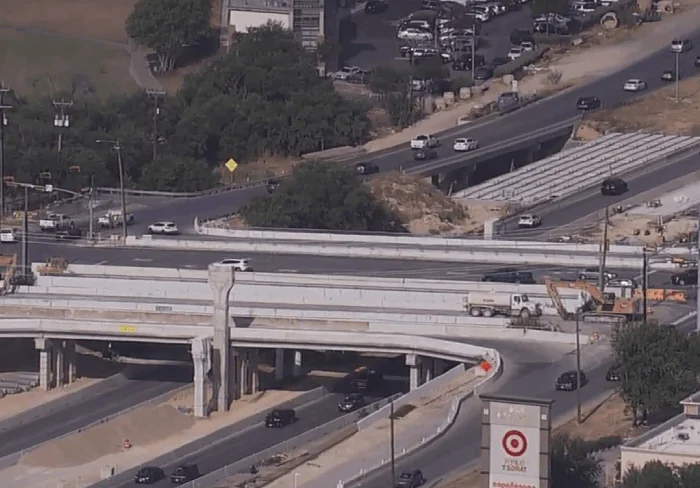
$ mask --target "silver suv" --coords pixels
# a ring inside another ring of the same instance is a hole
[[[240,259],[228,258],[230,259],[225,259],[220,262],[221,265],[229,266],[233,267],[235,271],[245,272],[248,271],[254,271],[250,264],[250,259]]]
[[[590,280],[599,280],[599,268],[595,267],[590,267],[579,271],[578,278],[583,281]],[[605,278],[606,282],[612,279],[617,278],[617,273],[605,270],[603,274]]]

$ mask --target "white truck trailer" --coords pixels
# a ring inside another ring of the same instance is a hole
[[[531,302],[526,294],[512,293],[486,292],[469,292],[466,298],[466,308],[469,314],[474,317],[484,316],[485,317],[491,317],[498,314],[508,316],[517,316],[525,318],[532,316],[540,316],[542,311],[538,304]]]

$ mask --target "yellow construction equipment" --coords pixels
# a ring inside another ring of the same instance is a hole
[[[624,322],[636,320],[644,314],[641,297],[625,298],[616,297],[613,293],[603,293],[594,285],[585,281],[552,281],[546,278],[545,283],[548,293],[561,317],[566,319],[570,317],[563,304],[558,289],[561,288],[576,289],[584,291],[590,296],[595,306],[595,310],[583,311],[582,316],[585,321],[603,321]]]
[[[37,268],[37,272],[41,275],[61,275],[66,269],[69,263],[63,258],[49,258],[44,265],[42,265]]]

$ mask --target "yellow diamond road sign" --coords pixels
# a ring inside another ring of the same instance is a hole
[[[231,173],[235,171],[237,169],[238,165],[238,163],[232,158],[230,158],[225,164],[225,166]]]

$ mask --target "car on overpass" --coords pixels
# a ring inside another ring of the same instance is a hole
[[[475,150],[477,149],[479,145],[477,139],[467,138],[457,138],[454,142],[453,147],[454,151],[459,152],[465,152]]]
[[[174,235],[179,234],[179,230],[176,224],[172,222],[157,222],[148,226],[148,234]]]
[[[534,228],[540,226],[542,222],[540,217],[536,215],[532,214],[525,214],[520,216],[518,220],[518,228]]]
[[[425,484],[426,480],[421,470],[417,469],[410,471],[406,471],[401,474],[396,484],[396,488],[416,488],[421,486]]]
[[[531,271],[521,271],[509,268],[505,268],[498,270],[494,273],[485,275],[482,279],[483,282],[495,282],[519,284],[537,284]]]
[[[252,272],[253,270],[249,258],[229,258],[222,260],[219,264],[223,266],[228,266],[233,267],[234,271],[245,272]]]
[[[591,280],[595,280],[599,279],[600,271],[598,267],[589,267],[579,271],[578,276],[579,280],[584,281]],[[604,269],[603,273],[606,283],[618,277],[617,273],[605,270]]]
[[[432,148],[439,146],[439,142],[438,138],[432,135],[419,135],[410,141],[410,145],[411,149],[417,150],[421,149]]]

